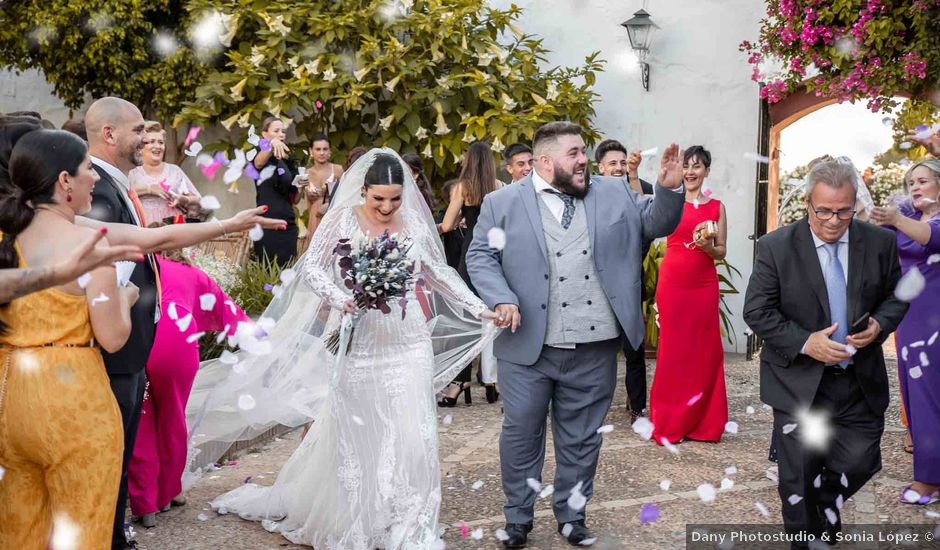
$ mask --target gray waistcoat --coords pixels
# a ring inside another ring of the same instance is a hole
[[[568,229],[564,229],[541,199],[538,199],[539,206],[549,259],[549,297],[547,322],[546,345],[587,343],[615,338],[620,334],[619,325],[596,273],[583,201],[577,201],[574,216]]]

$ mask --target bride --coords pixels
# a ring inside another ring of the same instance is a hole
[[[255,326],[240,328],[236,337],[241,351],[204,364],[198,375],[189,406],[192,472],[211,465],[234,441],[250,439],[277,424],[296,426],[313,418],[312,427],[269,488],[248,483],[216,498],[210,505],[220,513],[235,513],[291,540],[320,549],[425,549],[437,546],[439,538],[437,520],[441,499],[434,395],[496,335],[495,316],[447,264],[433,218],[404,162],[390,149],[374,149],[358,160],[342,178],[334,203],[325,216],[299,266],[296,278],[289,270],[277,297]],[[333,249],[340,239],[364,240],[386,231],[411,241],[408,257],[417,261],[417,291],[409,294],[404,313],[396,301],[388,315],[376,310],[357,311],[350,291],[343,286]],[[324,336],[340,325],[343,329],[337,358],[323,348]],[[354,314],[355,331],[349,329]]]

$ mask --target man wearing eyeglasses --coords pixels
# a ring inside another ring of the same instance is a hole
[[[774,429],[778,448],[779,486],[784,524],[788,533],[808,533],[832,543],[841,529],[840,512],[841,505],[881,469],[880,442],[884,427],[884,413],[889,403],[889,387],[881,344],[899,324],[909,306],[893,294],[901,274],[895,237],[890,231],[854,219],[859,176],[853,165],[842,159],[827,159],[813,166],[806,178],[808,217],[761,237],[745,300],[744,320],[764,342],[760,364],[761,400],[774,408]],[[809,542],[792,542],[792,548],[806,548]]]

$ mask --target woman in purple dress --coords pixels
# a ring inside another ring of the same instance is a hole
[[[903,503],[925,505],[940,501],[940,369],[940,342],[937,337],[940,330],[940,160],[926,160],[913,165],[905,175],[905,189],[909,196],[898,205],[874,209],[872,217],[875,221],[896,231],[901,265],[906,277],[919,278],[909,272],[918,270],[925,282],[923,289],[910,303],[910,309],[897,330],[897,343],[899,350],[900,388],[913,443],[914,482],[902,492],[899,501]]]

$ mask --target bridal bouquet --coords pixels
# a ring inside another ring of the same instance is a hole
[[[354,300],[360,311],[371,310],[378,310],[388,315],[391,311],[390,303],[396,299],[402,310],[403,320],[406,312],[406,293],[413,285],[415,263],[406,256],[412,242],[408,239],[399,239],[398,235],[385,231],[382,235],[356,243],[355,247],[350,239],[340,239],[332,253],[339,257],[340,272],[346,287],[352,291]],[[325,346],[334,356],[338,352],[340,341],[340,330],[338,327],[325,337]]]

